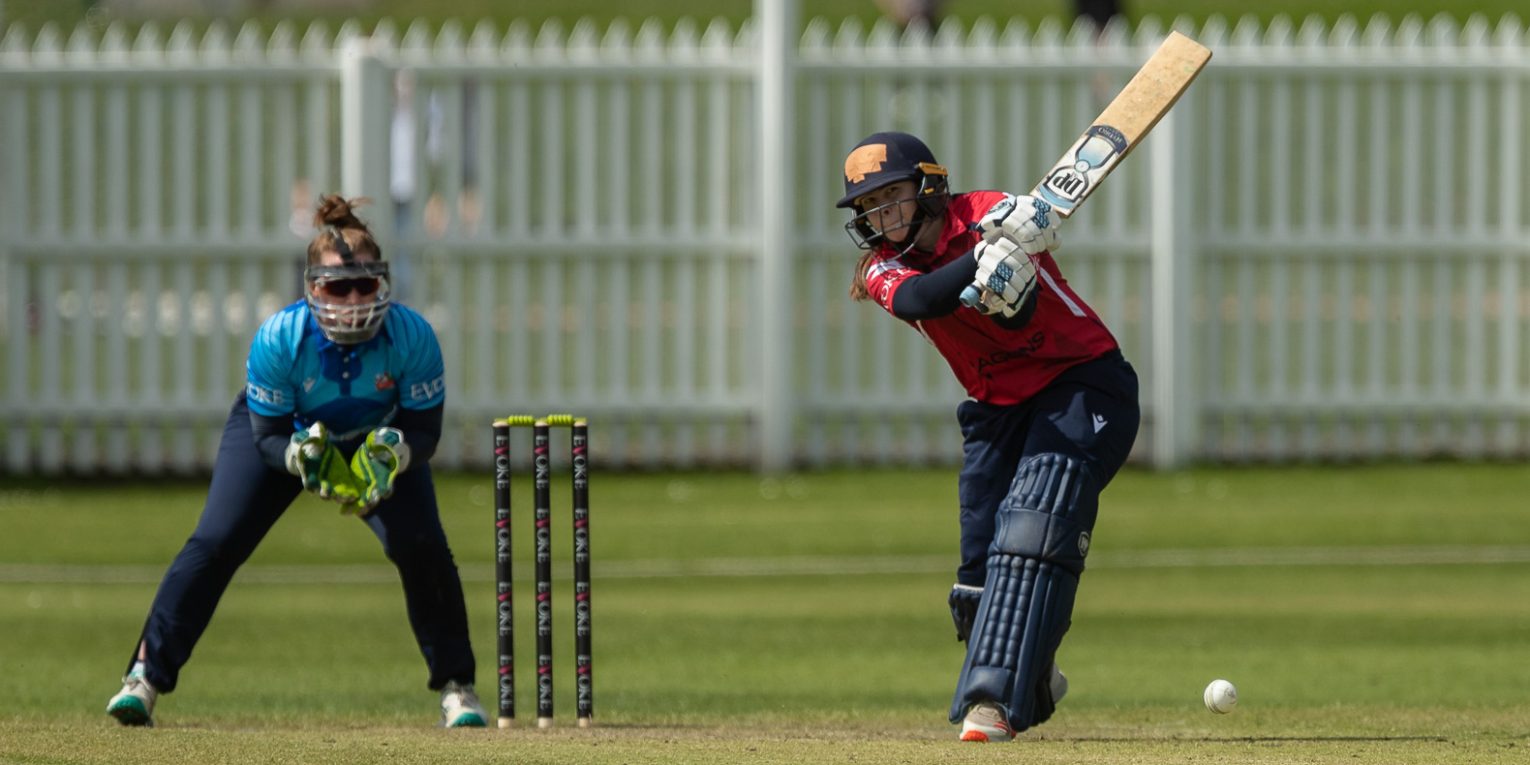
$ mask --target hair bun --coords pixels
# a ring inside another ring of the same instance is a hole
[[[366,229],[365,225],[354,213],[353,209],[369,202],[369,198],[361,197],[348,200],[337,194],[329,194],[322,197],[314,219],[315,226],[321,228],[328,226],[339,228],[355,228]]]

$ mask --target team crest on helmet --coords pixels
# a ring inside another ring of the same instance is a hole
[[[847,156],[845,163],[845,177],[849,183],[859,183],[863,181],[866,175],[880,171],[883,167],[888,157],[887,145],[879,143],[860,146]]]

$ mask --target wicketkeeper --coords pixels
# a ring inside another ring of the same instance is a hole
[[[429,670],[428,687],[440,692],[441,723],[447,727],[484,726],[487,718],[473,690],[475,667],[459,575],[441,523],[429,463],[441,434],[444,405],[443,361],[434,330],[420,314],[389,299],[388,267],[372,234],[351,210],[359,201],[332,195],[321,200],[314,220],[320,231],[308,245],[304,298],[268,318],[256,333],[247,362],[247,385],[236,397],[224,429],[204,510],[196,527],[163,578],[129,664],[121,691],[111,698],[106,711],[124,725],[150,725],[158,694],[171,692],[234,573],[296,497],[305,490],[338,504],[341,513],[357,515],[374,533],[401,575],[410,624]]]
[[[1016,733],[1047,720],[1068,686],[1054,659],[1067,629],[1096,518],[1098,495],[1128,458],[1140,421],[1137,377],[1099,316],[1067,285],[1051,253],[1059,247],[1058,217],[1043,200],[988,190],[951,195],[947,172],[921,140],[905,133],[883,132],[868,136],[849,153],[844,166],[844,196],[837,204],[854,212],[845,230],[863,251],[849,292],[854,300],[870,299],[921,333],[942,354],[970,397],[956,408],[964,442],[964,463],[959,480],[961,560],[948,601],[958,637],[968,644],[949,717],[966,741],[1012,740]],[[973,310],[962,306],[961,293],[970,286],[977,286],[980,296]]]

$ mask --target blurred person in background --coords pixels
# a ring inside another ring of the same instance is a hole
[[[1094,25],[1096,37],[1112,19],[1124,16],[1121,0],[1074,0],[1073,5],[1076,19],[1087,20]]]
[[[893,21],[901,28],[905,30],[917,24],[922,24],[927,30],[934,30],[939,22],[942,0],[877,0],[877,4],[884,16]]]
[[[846,229],[861,251],[849,293],[853,300],[870,300],[917,331],[943,356],[970,397],[955,410],[964,441],[964,462],[959,477],[960,561],[948,602],[958,639],[968,643],[949,716],[963,741],[1006,741],[1049,718],[1068,687],[1054,657],[1067,629],[1096,517],[1100,493],[1128,458],[1140,423],[1137,376],[1101,319],[1066,282],[1051,254],[1058,246],[1058,215],[1041,199],[994,191],[950,192],[948,174],[922,140],[903,132],[880,132],[867,137],[848,154],[844,166],[844,195],[836,205],[853,213]],[[963,291],[975,287],[973,307],[964,306]]]
[[[172,691],[231,579],[282,514],[304,490],[339,504],[342,513],[358,515],[377,537],[401,577],[409,621],[428,669],[427,687],[438,692],[442,726],[482,727],[488,719],[473,690],[475,668],[460,577],[441,523],[429,461],[441,436],[445,397],[443,360],[433,328],[416,312],[391,300],[388,266],[373,235],[352,210],[360,201],[329,194],[319,201],[304,277],[305,297],[268,318],[257,331],[247,362],[247,384],[235,399],[224,428],[206,502],[198,524],[164,576],[129,661],[122,689],[108,701],[107,713],[125,725],[152,725],[157,696]]]
[[[401,299],[415,287],[413,283],[416,253],[410,247],[416,231],[416,218],[422,214],[416,204],[422,183],[418,176],[417,157],[418,132],[415,94],[416,76],[414,70],[403,68],[395,73],[393,107],[390,128],[389,192],[393,203],[394,242],[390,278],[395,297]],[[425,131],[424,145],[428,164],[433,167],[440,154],[441,142],[441,112],[438,100],[433,93],[423,100]]]
[[[1093,40],[1099,45],[1106,27],[1112,20],[1125,21],[1121,0],[1074,0],[1075,22],[1086,22],[1091,26]],[[1111,101],[1114,93],[1120,86],[1113,83],[1110,73],[1101,68],[1092,76],[1090,86],[1095,100],[1102,108]]]

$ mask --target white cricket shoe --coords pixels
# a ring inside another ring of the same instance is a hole
[[[123,725],[153,727],[152,713],[159,693],[144,677],[141,669],[136,669],[123,679],[123,688],[109,700],[106,712]]]
[[[960,737],[961,741],[986,742],[994,741],[1001,742],[1013,740],[1016,734],[1007,721],[1005,710],[999,704],[992,702],[980,702],[969,709],[963,721]],[[1049,687],[1054,705],[1067,694],[1069,686],[1067,678],[1055,663],[1051,667]]]
[[[487,716],[471,684],[463,684],[450,680],[442,690],[440,703],[442,715],[441,725],[446,728],[469,727],[486,727]]]
[[[962,723],[960,740],[970,742],[1007,742],[1014,739],[1016,733],[1007,721],[1005,710],[999,704],[992,702],[981,702],[970,707]]]

